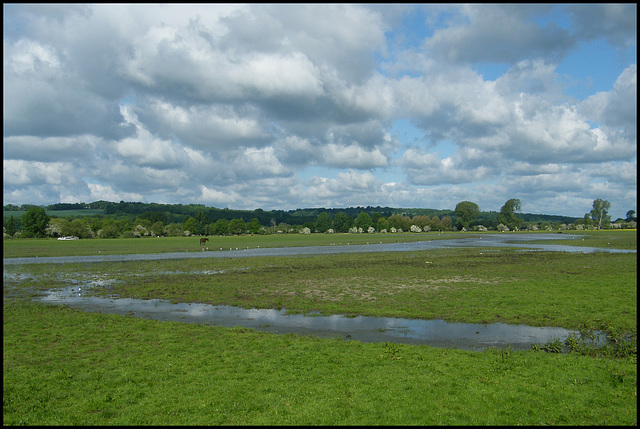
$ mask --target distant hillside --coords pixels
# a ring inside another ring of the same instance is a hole
[[[130,202],[122,201],[118,203],[103,201],[98,201],[90,203],[58,203],[43,207],[50,217],[96,217],[109,216],[124,217],[134,219],[141,215],[147,214],[155,218],[162,219],[165,224],[176,223],[183,223],[190,217],[194,217],[198,211],[203,210],[212,223],[220,219],[230,220],[235,219],[242,219],[247,222],[256,217],[262,226],[284,223],[294,225],[302,225],[306,223],[314,223],[320,213],[326,212],[332,217],[341,212],[355,219],[362,211],[372,215],[376,213],[385,218],[394,215],[399,215],[407,217],[422,216],[443,218],[450,217],[455,224],[457,216],[453,210],[430,209],[424,208],[396,208],[375,206],[338,208],[309,208],[290,210],[238,210],[209,207],[199,204],[169,204]],[[581,218],[564,216],[522,213],[517,215],[528,223],[544,222],[549,223],[572,223]],[[495,228],[497,224],[497,211],[482,212],[471,225],[482,225]],[[13,216],[17,219],[33,205],[26,204],[21,206],[9,205],[4,206],[4,217]]]

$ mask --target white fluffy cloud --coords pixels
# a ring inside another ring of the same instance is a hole
[[[520,198],[526,211],[582,216],[596,197],[610,200],[620,216],[635,208],[637,137],[636,5],[384,5],[126,5],[13,5],[4,5],[3,123],[4,203],[49,204],[62,201],[119,200],[177,203],[199,203],[232,208],[288,209],[301,207],[382,206],[452,208],[461,200],[476,201],[483,210],[496,210],[509,198]],[[597,81],[599,89],[577,99],[568,94],[568,84],[574,81],[569,64],[579,63],[585,43],[601,41],[606,56],[618,62],[594,62],[592,52],[580,66],[580,82]],[[397,132],[398,124],[411,124],[411,131]]]

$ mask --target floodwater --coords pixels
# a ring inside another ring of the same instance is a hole
[[[286,314],[286,310],[262,309],[245,309],[237,307],[191,303],[172,304],[165,300],[154,299],[148,300],[83,296],[84,292],[76,287],[49,291],[40,301],[49,304],[63,305],[88,311],[116,314],[163,321],[175,321],[229,327],[239,326],[272,333],[310,335],[326,338],[340,337],[344,339],[366,342],[385,342],[429,345],[434,347],[453,348],[464,350],[481,351],[491,347],[504,348],[511,346],[513,350],[530,349],[533,343],[542,344],[557,340],[564,341],[570,334],[580,339],[580,333],[561,328],[543,327],[533,327],[524,325],[451,323],[440,320],[426,320],[359,316],[351,317],[336,315],[327,316],[296,314]]]
[[[164,300],[143,300],[113,297],[109,298],[86,296],[85,292],[94,287],[101,287],[100,282],[88,283],[78,280],[71,280],[76,286],[48,291],[39,301],[49,304],[64,305],[89,311],[118,314],[156,320],[167,320],[230,327],[240,326],[275,333],[291,333],[324,337],[335,337],[366,342],[385,342],[419,344],[441,347],[480,351],[491,347],[502,348],[510,346],[515,350],[531,348],[534,343],[541,344],[557,340],[563,341],[569,336],[580,338],[579,332],[553,327],[534,327],[523,325],[450,323],[440,320],[427,320],[334,315],[328,316],[293,314],[286,314],[286,310],[262,309],[245,309],[236,307],[189,303],[172,304]],[[458,239],[430,240],[408,243],[246,249],[240,250],[130,255],[102,255],[88,256],[4,259],[4,265],[40,263],[64,263],[197,258],[307,255],[366,252],[395,252],[429,250],[449,248],[477,248],[481,252],[490,248],[520,248],[532,250],[591,253],[595,252],[636,253],[636,250],[626,250],[534,243],[540,240],[581,239],[581,236],[566,234],[525,234],[511,235],[507,233],[482,235]]]
[[[532,250],[589,253],[603,252],[612,253],[636,253],[636,250],[602,248],[535,243],[535,241],[550,240],[582,239],[581,236],[566,234],[522,234],[512,235],[508,233],[501,234],[471,235],[466,238],[454,239],[428,240],[405,243],[390,243],[347,245],[269,248],[259,248],[232,250],[207,250],[150,254],[73,256],[51,257],[32,257],[3,259],[4,265],[11,265],[45,263],[70,263],[145,260],[180,259],[189,258],[231,258],[261,256],[278,256],[311,255],[368,252],[392,252],[417,251],[450,248],[486,248],[493,247],[522,248]]]

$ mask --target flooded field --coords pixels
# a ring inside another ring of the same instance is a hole
[[[82,310],[124,315],[156,320],[174,321],[230,327],[244,327],[269,332],[283,334],[291,333],[329,338],[335,337],[366,342],[388,342],[417,344],[477,351],[485,350],[490,347],[503,348],[510,346],[515,350],[531,348],[534,343],[541,344],[556,340],[564,341],[570,335],[579,337],[579,333],[561,328],[533,327],[522,325],[492,324],[449,323],[442,320],[426,320],[374,317],[346,317],[342,315],[321,316],[312,314],[286,314],[286,309],[246,309],[230,306],[220,306],[192,303],[173,304],[159,299],[144,300],[125,298],[106,298],[86,296],[87,286],[48,291],[39,301],[49,304],[64,305]]]
[[[55,263],[100,262],[115,261],[179,259],[192,258],[233,258],[263,256],[279,256],[331,254],[373,252],[405,252],[451,248],[518,248],[531,250],[588,253],[600,252],[613,253],[636,253],[636,250],[631,250],[536,243],[536,241],[563,240],[571,239],[580,240],[582,236],[566,234],[525,234],[511,235],[507,233],[501,234],[489,234],[458,239],[428,240],[406,243],[387,243],[352,245],[313,246],[297,247],[265,248],[249,248],[245,249],[231,248],[202,249],[198,251],[147,254],[117,255],[70,256],[54,257],[32,257],[3,259],[4,265]]]

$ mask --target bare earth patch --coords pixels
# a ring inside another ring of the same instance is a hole
[[[327,301],[342,301],[348,299],[364,301],[377,301],[377,295],[393,295],[403,291],[420,289],[421,290],[460,289],[463,284],[497,284],[503,281],[502,279],[494,279],[490,280],[475,278],[468,276],[455,276],[446,278],[430,279],[417,278],[406,279],[401,283],[395,283],[391,284],[378,278],[368,277],[314,279],[305,279],[296,281],[287,288],[277,290],[275,294],[292,296],[301,295],[309,299],[319,299]]]

